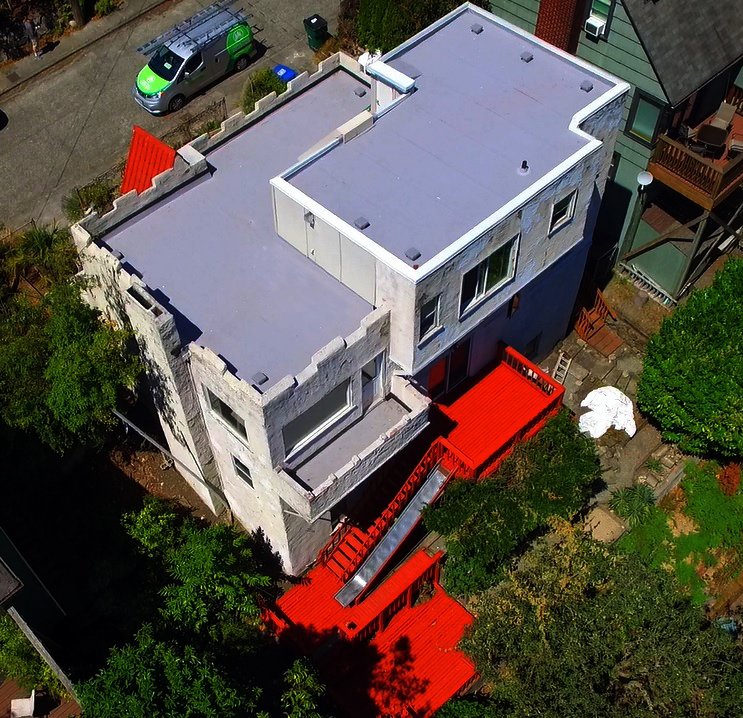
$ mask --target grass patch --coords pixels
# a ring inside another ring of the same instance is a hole
[[[689,592],[694,603],[700,605],[708,599],[708,587],[702,575],[717,566],[720,552],[727,552],[729,560],[738,562],[743,546],[743,494],[739,492],[732,496],[725,496],[716,478],[718,466],[712,462],[698,465],[689,462],[686,468],[686,476],[681,485],[685,501],[679,506],[667,508],[652,507],[643,520],[622,537],[617,544],[620,551],[638,556],[648,565],[674,570],[679,581]]]

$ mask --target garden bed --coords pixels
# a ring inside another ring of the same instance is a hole
[[[689,592],[695,604],[700,605],[718,596],[729,581],[733,580],[743,567],[743,495],[739,490],[732,496],[726,496],[721,490],[716,477],[719,467],[710,461],[701,465],[687,464],[685,477],[680,486],[669,493],[658,506],[651,509],[646,518],[621,538],[617,544],[620,551],[637,554],[648,564],[675,571],[679,581]]]

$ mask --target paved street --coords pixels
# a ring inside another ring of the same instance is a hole
[[[281,62],[299,70],[313,68],[313,56],[306,43],[302,19],[316,12],[326,17],[334,31],[338,0],[257,0],[236,5],[250,8],[252,24],[261,30],[256,37],[266,46],[266,52],[247,72],[226,78],[192,101],[179,113],[163,118],[150,116],[135,103],[130,93],[136,75],[146,60],[135,51],[137,47],[208,4],[210,0],[182,0],[162,5],[35,79],[17,92],[3,97],[0,107],[7,117],[7,126],[0,125],[0,223],[16,228],[32,218],[46,222],[61,217],[61,198],[75,187],[86,183],[126,156],[132,124],[137,124],[158,135],[183,122],[186,113],[193,113],[226,95],[229,114],[237,107],[244,81],[251,69]]]

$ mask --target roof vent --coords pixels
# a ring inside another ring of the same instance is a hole
[[[523,160],[519,169],[519,173],[523,175],[529,174],[528,173],[530,169],[527,160]]]
[[[530,63],[534,58],[533,53],[526,51],[521,53],[520,57],[521,61],[525,62],[526,63]]]
[[[405,251],[405,255],[409,260],[414,261],[421,257],[421,252],[414,247],[412,247]]]
[[[370,223],[365,217],[361,216],[354,220],[354,224],[357,229],[362,230],[367,229],[370,225]]]
[[[259,386],[266,383],[268,380],[268,376],[261,372],[253,374],[250,380],[253,385]]]
[[[357,87],[354,92],[355,95],[359,97],[363,97],[367,94],[367,89],[364,87]]]
[[[594,86],[592,82],[588,80],[585,80],[581,82],[580,89],[585,92],[587,92],[587,93],[592,91]]]
[[[483,32],[483,27],[480,23],[476,23],[471,25],[471,32],[477,35],[478,35]]]

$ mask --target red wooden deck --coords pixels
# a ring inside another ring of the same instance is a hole
[[[518,442],[536,433],[561,405],[564,388],[516,352],[507,348],[499,365],[449,406],[438,406],[453,427],[446,437],[435,437],[390,504],[370,526],[342,528],[320,554],[317,566],[296,586],[279,599],[274,610],[266,612],[280,635],[314,656],[325,682],[341,709],[354,716],[429,716],[476,677],[474,665],[456,648],[472,618],[465,608],[448,596],[437,582],[442,552],[432,556],[420,550],[357,604],[344,608],[334,599],[353,567],[359,565],[438,461],[464,477],[473,478],[494,469]],[[430,600],[415,604],[424,583],[434,587]]]
[[[520,433],[537,417],[541,417],[554,406],[559,407],[564,389],[555,387],[549,395],[538,384],[527,379],[509,364],[503,362],[449,406],[439,406],[440,410],[456,424],[446,439],[463,455],[468,458],[473,469],[479,469],[502,447],[521,438]]]
[[[48,702],[45,697],[39,697],[36,702],[37,706],[40,710],[35,711],[35,715],[47,718],[69,718],[80,715],[81,710],[77,703],[71,699],[63,700],[46,712],[44,707]],[[13,681],[8,679],[0,683],[0,718],[10,718],[10,701],[19,698],[27,698],[30,694],[22,689]]]

